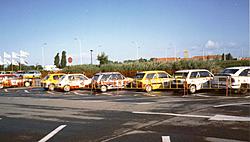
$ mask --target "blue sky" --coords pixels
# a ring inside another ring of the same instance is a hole
[[[221,54],[223,51],[230,52],[235,56],[250,56],[249,45],[249,0],[0,0],[0,52],[2,56],[4,51],[9,52],[23,50],[31,54],[27,59],[30,64],[42,64],[42,48],[44,45],[45,55],[45,64],[53,64],[53,59],[57,52],[64,50],[69,54],[73,56],[73,64],[79,64],[79,42],[75,38],[81,39],[82,47],[83,63],[90,63],[90,54],[89,50],[93,48],[94,59],[94,63],[99,63],[95,60],[97,54],[101,52],[105,52],[111,60],[115,60],[122,61],[128,59],[136,59],[138,49],[138,56],[143,58],[164,57],[168,57],[179,56],[183,57],[183,50],[188,50],[190,56],[201,55],[203,50],[208,54]]]

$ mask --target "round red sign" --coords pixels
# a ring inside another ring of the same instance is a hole
[[[71,63],[72,63],[73,60],[72,57],[68,57],[68,62]]]

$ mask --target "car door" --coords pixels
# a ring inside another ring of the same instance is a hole
[[[161,85],[162,88],[167,88],[170,84],[170,77],[167,73],[163,72],[159,72],[158,75],[158,80]]]
[[[250,84],[250,69],[246,69],[242,71],[239,75],[239,79],[237,79],[241,81],[238,83]]]

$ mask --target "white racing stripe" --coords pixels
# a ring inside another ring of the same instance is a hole
[[[62,125],[58,127],[47,135],[45,137],[38,141],[39,142],[45,142],[49,140],[51,138],[57,133],[60,131],[65,127],[66,127],[66,125]]]
[[[250,105],[250,103],[232,103],[231,104],[227,104],[212,106],[217,108],[218,107],[234,106],[245,105]]]
[[[162,136],[162,142],[172,142],[170,140],[170,136]]]

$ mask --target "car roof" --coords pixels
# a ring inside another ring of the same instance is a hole
[[[240,66],[236,67],[229,67],[225,69],[250,69],[250,66]]]
[[[176,73],[181,72],[187,72],[200,71],[209,71],[206,69],[191,69],[189,70],[180,70],[176,71]]]
[[[66,75],[63,73],[50,73],[52,74],[47,74],[50,75]]]
[[[142,71],[137,73],[152,73],[161,72],[165,72],[166,74],[166,71],[157,70],[153,71]]]
[[[122,74],[119,72],[101,72],[99,73],[94,74],[97,75],[105,75],[118,74]]]

